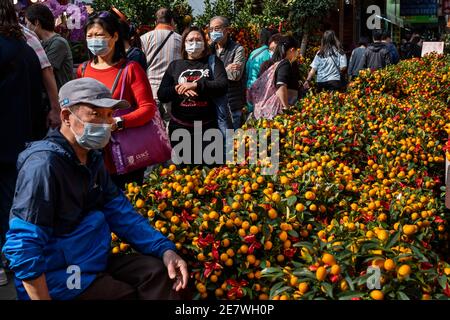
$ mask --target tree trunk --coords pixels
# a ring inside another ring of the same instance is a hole
[[[308,42],[309,34],[309,32],[308,31],[304,31],[301,43],[301,46],[300,51],[302,56],[305,56]]]

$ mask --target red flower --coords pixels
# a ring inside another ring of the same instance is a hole
[[[315,265],[311,265],[310,267],[309,265],[309,270],[313,272],[314,272],[319,268]]]
[[[424,270],[428,270],[432,268],[433,268],[433,264],[432,264],[428,262],[422,262],[421,265],[421,269]]]
[[[420,177],[415,180],[417,181],[415,181],[418,188],[421,188],[423,183],[423,178]]]
[[[291,258],[295,255],[296,249],[294,248],[290,249],[285,249],[284,254],[286,257]]]
[[[337,283],[335,282],[339,281],[340,278],[339,275],[334,275],[330,277],[330,279],[332,283]]]
[[[444,223],[444,221],[441,217],[437,216],[435,216],[434,221],[434,222],[439,223]]]

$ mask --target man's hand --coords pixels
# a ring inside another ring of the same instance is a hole
[[[227,71],[240,71],[242,66],[241,64],[237,63],[231,63],[233,64],[229,64],[226,68]]]
[[[178,94],[180,95],[184,95],[186,92],[191,91],[195,91],[197,88],[197,83],[193,82],[185,82],[187,83],[178,84],[175,88]]]
[[[309,90],[310,88],[310,86],[309,81],[305,81],[303,85],[303,87],[305,90]]]
[[[187,287],[188,279],[188,274],[187,265],[185,261],[177,254],[171,250],[167,250],[163,255],[163,261],[168,270],[169,278],[172,279],[176,279],[174,284],[173,289],[178,292],[178,291]]]

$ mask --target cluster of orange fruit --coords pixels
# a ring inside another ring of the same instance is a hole
[[[311,95],[301,101],[295,109],[278,116],[272,121],[262,120],[246,124],[255,128],[278,129],[280,134],[280,173],[275,176],[263,176],[260,166],[248,165],[224,166],[213,168],[178,168],[173,165],[151,174],[144,186],[128,185],[126,194],[141,214],[148,217],[150,223],[175,243],[177,248],[188,262],[197,298],[282,300],[295,299],[441,299],[450,297],[449,283],[450,279],[448,222],[441,189],[444,184],[444,166],[450,123],[448,107],[450,88],[450,57],[432,56],[422,59],[406,61],[382,71],[363,74],[346,93]],[[130,252],[131,248],[114,237],[112,253]],[[241,139],[239,143],[250,144],[249,139]]]

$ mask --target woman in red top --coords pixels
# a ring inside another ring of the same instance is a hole
[[[122,91],[122,81],[126,81],[124,87],[122,99],[127,100],[135,109],[135,110],[123,116],[114,118],[115,122],[113,126],[113,130],[126,130],[129,128],[141,126],[149,122],[155,114],[156,110],[156,104],[153,98],[151,88],[146,73],[138,63],[132,61],[127,62],[123,40],[120,31],[120,25],[118,19],[113,15],[108,12],[102,12],[89,19],[86,28],[86,36],[88,48],[93,55],[93,59],[79,67],[77,71],[77,77],[91,77],[101,82],[111,89],[120,70],[122,69],[122,74],[119,78],[113,94],[113,99],[119,99]],[[123,175],[117,175],[109,147],[105,148],[105,163],[114,181],[120,188],[124,187],[126,183],[132,182],[143,183],[145,168]],[[128,68],[124,68],[127,64]]]

